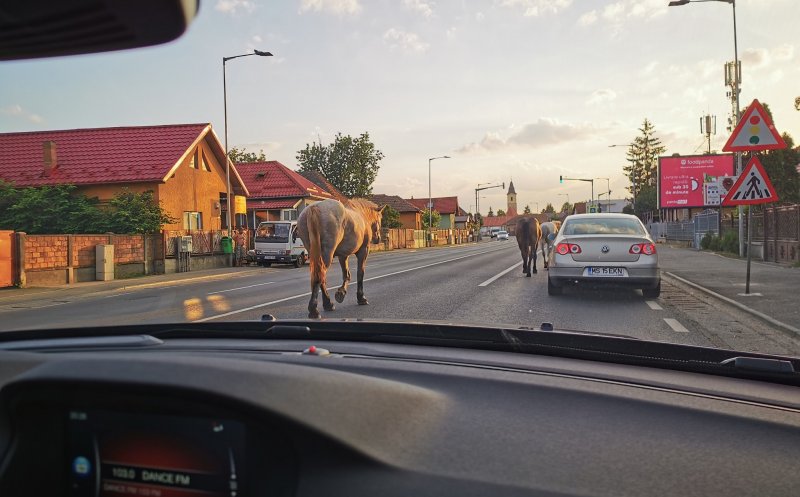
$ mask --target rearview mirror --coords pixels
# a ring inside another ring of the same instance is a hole
[[[38,0],[32,1],[3,2],[0,12],[0,60],[24,59],[93,53],[157,45],[171,41],[183,34],[198,12],[200,0]]]

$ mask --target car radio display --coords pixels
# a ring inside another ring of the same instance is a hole
[[[70,410],[67,414],[69,495],[77,497],[238,497],[243,487],[244,428],[241,423],[228,420],[88,410]]]

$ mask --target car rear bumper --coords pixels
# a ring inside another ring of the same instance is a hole
[[[659,285],[660,279],[660,270],[656,267],[626,267],[628,277],[594,277],[584,276],[584,271],[585,267],[561,267],[551,266],[548,271],[548,277],[553,284],[560,286],[570,284],[609,285],[632,286],[638,288],[653,288]]]
[[[265,254],[257,254],[252,256],[255,261],[260,263],[261,262],[284,263],[290,263],[294,261],[298,256],[287,255]]]

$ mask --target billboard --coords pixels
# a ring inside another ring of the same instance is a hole
[[[659,157],[659,208],[719,207],[735,181],[734,168],[734,158],[732,154],[708,155],[663,157]]]

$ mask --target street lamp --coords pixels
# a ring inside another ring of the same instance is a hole
[[[668,7],[681,6],[691,3],[701,3],[713,1],[731,4],[733,13],[734,57],[734,66],[732,71],[728,71],[729,64],[726,62],[726,85],[730,84],[732,91],[732,97],[735,109],[735,113],[732,125],[734,130],[740,119],[740,104],[739,100],[741,77],[740,63],[738,57],[738,47],[736,23],[736,19],[735,0],[675,0],[668,3]],[[738,233],[739,239],[739,252],[740,258],[744,253],[744,235],[743,212],[743,205],[738,205],[739,225]],[[740,175],[742,172],[742,159],[741,152],[736,152],[737,164],[736,172]]]
[[[226,62],[233,59],[243,57],[255,55],[260,56],[272,56],[271,52],[262,51],[254,49],[253,53],[244,54],[228,57],[223,57],[223,82],[224,104],[224,130],[225,150],[226,172],[226,194],[227,214],[226,218],[227,222],[228,234],[230,238],[232,231],[232,218],[231,195],[230,168],[230,163],[228,145],[227,108],[226,75]]]
[[[449,159],[450,157],[445,155],[437,157],[429,158],[428,176],[429,190],[429,200],[428,205],[429,215],[428,238],[430,244],[432,245],[432,210],[433,204],[432,204],[431,181],[431,161],[439,159]]]
[[[609,178],[594,178],[596,179],[603,180],[603,179],[607,181],[607,210],[610,210],[610,199],[611,193],[610,186],[610,182]],[[599,201],[600,194],[598,194],[598,199]]]

